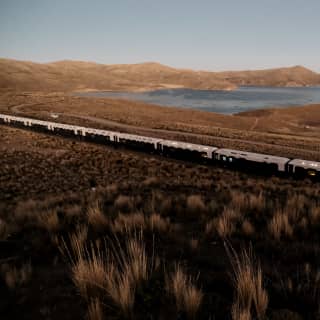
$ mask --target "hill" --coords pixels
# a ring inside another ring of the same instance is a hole
[[[253,71],[223,72],[220,74],[223,79],[232,83],[238,86],[260,86],[283,87],[297,87],[315,85],[320,85],[320,75],[308,69],[301,66],[296,66],[289,68],[283,68],[263,70]]]
[[[53,63],[43,64],[3,59],[0,59],[0,87],[17,90],[30,91],[63,91],[86,90],[128,90],[133,91],[183,87],[198,89],[231,89],[235,87],[225,80],[207,72],[199,72],[175,69],[155,63],[147,63],[128,65],[103,65],[94,63],[73,61],[62,61]]]
[[[42,91],[46,92],[59,91],[66,92],[88,90],[125,90],[129,91],[152,90],[164,88],[177,88],[182,87],[196,89],[207,89],[230,90],[240,85],[273,86],[299,86],[320,85],[320,75],[305,68],[301,67],[283,68],[270,70],[230,72],[212,72],[177,69],[152,62],[137,64],[104,65],[90,62],[72,61],[68,60],[44,64],[6,59],[0,59],[0,88],[5,90],[24,91]]]

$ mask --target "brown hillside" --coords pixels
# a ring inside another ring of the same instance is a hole
[[[128,90],[132,91],[141,90],[152,90],[162,88],[173,88],[182,87],[198,89],[229,89],[235,87],[223,79],[218,78],[213,74],[205,72],[200,72],[180,70],[172,68],[155,63],[148,63],[128,65],[103,65],[94,63],[70,61],[62,61],[54,63],[42,64],[3,59],[0,59],[0,87],[3,89],[8,89],[28,91],[63,91],[86,90]]]
[[[282,86],[297,86],[320,85],[320,75],[302,67],[298,67],[255,71],[231,72],[211,72],[177,69],[151,62],[138,64],[124,65],[104,65],[90,62],[70,61],[65,61],[43,64],[5,59],[0,59],[0,89],[22,91],[61,91],[66,92],[80,90],[126,90],[130,91],[151,90],[165,88],[177,88],[182,87],[196,89],[216,89],[229,90],[241,85]]]
[[[238,86],[244,85],[251,86],[259,86],[292,87],[297,87],[315,85],[320,85],[320,75],[308,69],[301,66],[297,66],[289,68],[282,68],[265,70],[253,71],[225,72],[220,73],[220,77]]]

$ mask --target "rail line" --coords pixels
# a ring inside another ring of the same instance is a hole
[[[76,138],[83,140],[109,145],[117,145],[124,146],[129,148],[183,160],[191,161],[199,163],[213,163],[222,164],[225,166],[254,171],[261,173],[277,174],[278,173],[290,176],[307,177],[320,180],[320,162],[297,159],[293,159],[265,154],[248,152],[240,150],[221,148],[213,146],[163,139],[140,135],[130,134],[67,124],[1,114],[0,115],[0,124],[8,125],[54,134]]]

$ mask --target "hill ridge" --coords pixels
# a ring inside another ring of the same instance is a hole
[[[133,64],[104,64],[75,60],[63,60],[46,63],[41,63],[4,58],[0,58],[0,89],[30,91],[59,91],[66,92],[84,90],[121,90],[130,91],[153,90],[165,88],[177,88],[231,90],[243,85],[268,86],[276,87],[285,86],[305,86],[320,85],[320,74],[300,65],[289,67],[269,69],[237,71],[222,71],[218,72],[206,71],[199,71],[175,68],[152,61]]]

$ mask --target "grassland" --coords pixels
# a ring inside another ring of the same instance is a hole
[[[60,138],[0,125],[0,315],[5,319],[184,319],[281,320],[320,319],[320,184],[309,181],[251,175],[218,167],[198,165],[125,150]],[[285,70],[264,71],[257,73],[226,73],[222,75],[202,73],[199,82],[194,82],[196,72],[180,71],[153,64],[130,66],[102,66],[94,64],[62,62],[46,65],[18,62],[10,65],[3,59],[0,63],[0,113],[4,113],[192,142],[320,161],[320,105],[315,105],[286,109],[261,110],[229,116],[121,100],[74,97],[69,91],[94,89],[137,90],[179,85],[203,88],[203,80],[212,87],[227,88],[248,81],[263,84],[274,81],[273,85],[286,85],[291,78],[291,85],[308,85],[318,76],[300,68]],[[108,71],[107,75],[97,77],[101,70]]]
[[[320,315],[320,238],[320,185],[311,182],[273,177],[266,178],[218,168],[191,164],[123,150],[68,140],[8,127],[0,126],[0,271],[0,314],[6,319],[81,319],[87,317],[91,319],[261,319],[318,319]]]
[[[57,93],[46,94],[42,93],[31,93],[19,94],[11,92],[0,95],[0,112],[21,115],[32,116],[37,118],[96,127],[146,135],[212,145],[220,147],[226,147],[303,159],[320,160],[320,106],[316,105],[284,109],[277,109],[263,110],[231,116],[204,112],[196,110],[189,110],[170,107],[162,107],[138,102],[110,99],[99,99],[78,97]],[[53,113],[59,114],[59,120],[54,120],[49,116]]]

